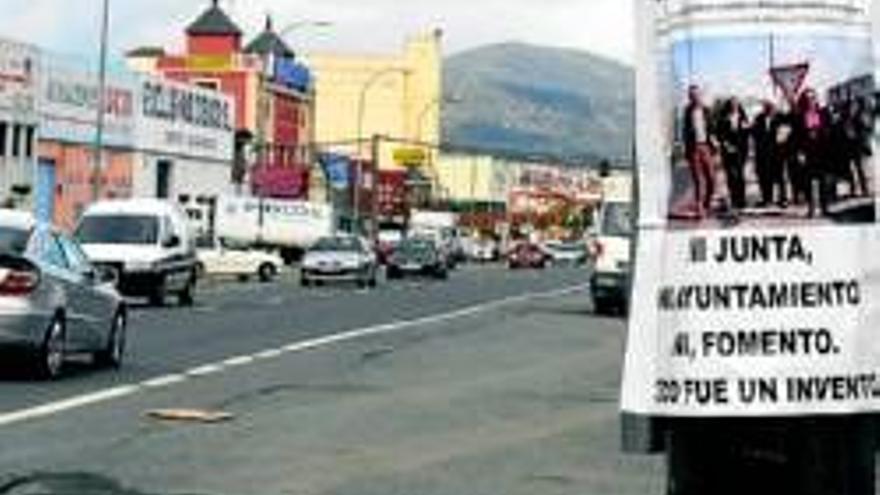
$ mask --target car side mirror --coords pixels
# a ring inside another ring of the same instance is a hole
[[[181,241],[180,237],[176,235],[172,235],[166,239],[163,243],[163,248],[175,248],[181,246]]]

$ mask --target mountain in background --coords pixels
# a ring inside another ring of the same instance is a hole
[[[507,43],[487,46],[455,54],[445,61],[444,76],[445,94],[455,100],[444,108],[444,140],[454,147],[529,155],[547,155],[565,157],[581,157],[591,161],[607,158],[613,161],[627,161],[631,153],[633,133],[634,74],[631,67],[581,51],[542,47],[517,43]]]

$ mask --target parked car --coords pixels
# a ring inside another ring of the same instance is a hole
[[[114,287],[115,274],[94,267],[80,247],[74,240],[49,225],[38,223],[30,214],[0,209],[0,348],[22,352],[32,360],[38,372],[48,380],[61,376],[66,358],[75,354],[89,354],[97,365],[119,368],[122,364],[126,342],[127,311],[125,303]]]
[[[262,282],[270,282],[276,278],[284,265],[284,261],[280,256],[221,239],[206,238],[199,241],[197,251],[197,270],[200,277],[207,276],[236,276],[244,281],[254,276]]]
[[[541,248],[536,244],[528,242],[523,242],[514,246],[508,255],[508,266],[512,269],[528,268],[537,269],[542,269],[546,268],[547,262],[547,256]]]
[[[588,251],[585,243],[581,242],[572,242],[550,241],[544,244],[543,248],[548,257],[550,262],[554,265],[582,265],[586,263],[588,258]]]
[[[377,257],[369,242],[359,237],[347,235],[336,235],[318,240],[306,253],[302,262],[301,275],[301,286],[308,287],[315,283],[334,282],[355,282],[359,287],[376,286],[377,282],[378,262]]]
[[[401,243],[389,260],[387,271],[388,279],[398,279],[412,275],[429,276],[439,279],[448,279],[449,267],[443,253],[433,241],[426,239],[409,239]]]
[[[176,295],[181,305],[193,305],[197,281],[195,244],[187,216],[180,206],[172,202],[153,199],[135,199],[97,202],[85,211],[76,231],[76,237],[91,261],[97,266],[115,271],[118,276],[118,288],[125,296],[148,297],[151,304],[161,307],[168,295]]]
[[[469,257],[472,262],[484,263],[497,261],[500,256],[498,245],[496,242],[490,239],[480,239],[471,243],[470,248]]]

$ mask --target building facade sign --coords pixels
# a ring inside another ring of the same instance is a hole
[[[137,139],[139,149],[150,151],[223,161],[232,161],[234,141],[234,105],[230,98],[221,93],[165,80],[146,78],[139,83]]]
[[[56,140],[71,143],[92,144],[95,140],[98,102],[99,98],[98,79],[96,74],[66,68],[59,64],[46,63],[41,80],[39,97],[40,115],[40,139]],[[137,85],[133,81],[111,78],[105,92],[105,111],[104,142],[107,146],[130,148],[135,145],[135,105]]]
[[[39,52],[36,47],[7,40],[0,40],[0,112],[15,120],[31,122],[36,121],[37,84],[39,73]]]

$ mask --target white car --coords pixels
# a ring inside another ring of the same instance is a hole
[[[147,297],[154,306],[162,306],[167,296],[174,294],[182,305],[191,306],[194,302],[197,278],[195,242],[187,215],[179,205],[168,201],[155,199],[129,199],[121,200],[101,201],[90,206],[84,213],[76,230],[76,237],[91,262],[99,268],[115,272],[118,277],[118,289],[124,296]]]
[[[280,256],[266,252],[232,244],[222,240],[214,240],[204,239],[199,241],[197,252],[198,263],[197,268],[200,276],[236,276],[244,280],[254,276],[262,282],[269,282],[275,279],[281,271],[284,263]]]
[[[586,263],[588,256],[586,243],[574,242],[548,241],[541,247],[549,257],[552,264],[557,265],[569,265],[578,266]]]
[[[302,261],[301,276],[301,285],[306,287],[327,282],[353,282],[362,288],[376,286],[377,282],[378,262],[377,257],[370,245],[365,239],[347,235],[338,235],[321,239],[309,249]]]
[[[468,252],[470,260],[478,263],[493,262],[499,260],[500,254],[498,246],[495,241],[488,239],[471,241]]]

